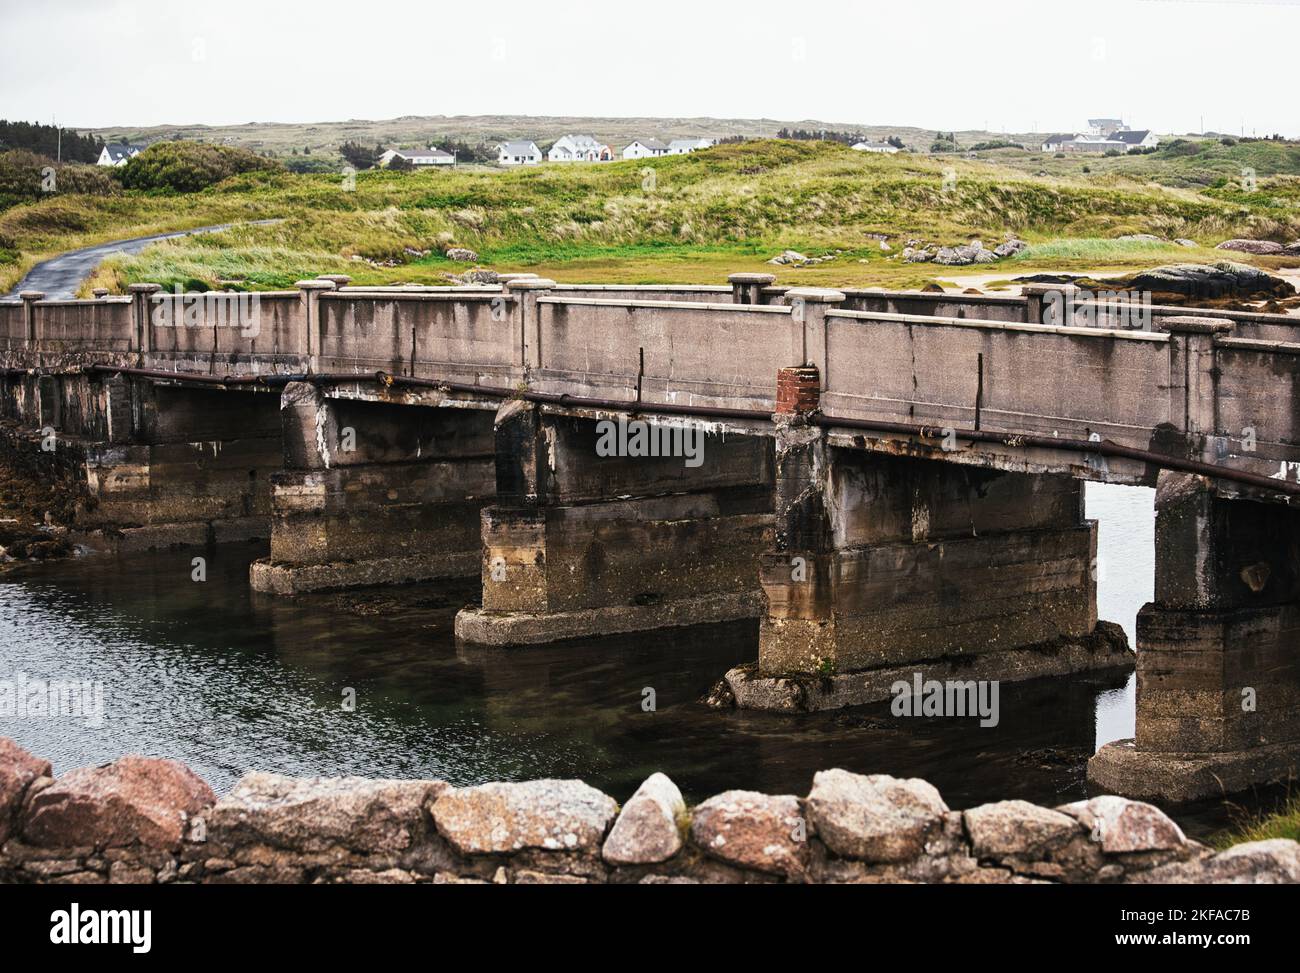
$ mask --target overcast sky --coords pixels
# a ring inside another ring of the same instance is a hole
[[[759,117],[1018,131],[1074,131],[1090,117],[1110,116],[1167,133],[1206,130],[1300,136],[1293,49],[1300,34],[1300,0],[815,0],[810,3],[700,0],[493,0],[487,2],[286,0],[0,0],[0,118],[57,121],[75,127],[264,121],[324,121],[443,114]]]

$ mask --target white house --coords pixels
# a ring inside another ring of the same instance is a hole
[[[597,161],[612,161],[614,152],[609,146],[588,135],[566,135],[556,141],[548,152],[547,159],[552,162]]]
[[[622,158],[627,159],[640,159],[663,156],[668,154],[669,146],[660,140],[651,138],[635,140],[625,147],[622,152]]]
[[[121,143],[111,143],[104,146],[97,161],[96,165],[113,167],[125,165],[129,159],[139,154],[147,146]]]
[[[708,148],[716,144],[716,140],[707,138],[687,138],[685,139],[676,139],[669,142],[665,154],[670,155],[686,154],[701,149]]]
[[[398,149],[390,149],[379,155],[378,164],[382,167],[388,167],[396,159],[401,159],[416,167],[454,165],[456,161],[454,154],[443,151],[433,147],[426,149],[416,149],[412,150]]]
[[[888,143],[863,141],[852,145],[852,149],[857,151],[886,154],[894,154],[900,151],[899,148]]]
[[[1062,151],[1064,143],[1074,139],[1073,134],[1061,133],[1045,136],[1041,144],[1041,151],[1045,153],[1053,153]]]
[[[513,140],[498,144],[498,164],[508,166],[541,164],[543,158],[541,150],[533,140]]]

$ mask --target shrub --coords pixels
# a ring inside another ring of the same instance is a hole
[[[86,195],[107,196],[120,193],[122,187],[114,174],[117,170],[96,165],[68,164],[58,168],[57,175],[57,191],[61,193],[74,193]]]
[[[26,150],[0,151],[0,208],[49,197],[54,194],[78,193],[89,195],[111,195],[119,191],[119,186],[112,176],[98,167],[78,164],[57,164],[53,160]],[[53,179],[47,179],[52,169]]]
[[[229,146],[182,141],[155,143],[133,158],[121,170],[122,184],[131,189],[168,189],[180,192],[195,192],[216,184],[234,175],[254,171],[281,171],[283,167],[277,162],[263,158],[247,150]]]
[[[32,152],[24,150],[12,150],[0,153],[0,206],[14,205],[20,202],[38,198],[41,194],[42,169],[51,164],[49,160]]]
[[[321,173],[337,173],[341,167],[327,159],[318,157],[307,158],[299,157],[288,160],[285,164],[285,168],[290,172],[298,174]]]

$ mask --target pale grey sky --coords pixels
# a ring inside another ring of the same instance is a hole
[[[1289,51],[1300,34],[1300,0],[857,0],[717,2],[713,0],[493,0],[489,2],[288,0],[0,0],[0,117],[85,126],[385,119],[404,115],[479,114],[756,117],[1022,131],[1075,130],[1089,117],[1112,116],[1165,133],[1201,130],[1300,136],[1300,113]]]

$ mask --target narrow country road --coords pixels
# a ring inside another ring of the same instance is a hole
[[[50,299],[71,299],[82,282],[92,273],[102,260],[111,255],[138,253],[148,245],[163,240],[197,234],[221,231],[237,225],[265,225],[282,222],[274,218],[242,224],[224,224],[105,243],[64,253],[36,265],[25,275],[6,297],[15,298],[23,291],[41,291]]]

